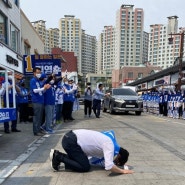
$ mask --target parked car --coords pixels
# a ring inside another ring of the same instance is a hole
[[[85,95],[80,95],[79,99],[78,97],[79,103],[81,105],[85,104],[84,103],[84,99]]]
[[[129,88],[112,88],[110,92],[110,96],[105,96],[102,103],[102,108],[103,112],[106,112],[108,109],[111,114],[112,114],[116,112],[123,112],[127,113],[130,111],[134,111],[136,115],[141,115],[141,113],[143,110],[143,102],[142,98],[137,95],[137,93]]]

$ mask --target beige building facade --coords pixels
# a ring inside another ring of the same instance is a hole
[[[44,42],[40,36],[30,22],[22,10],[21,12],[21,42],[22,48],[21,52],[23,55],[38,54],[43,54],[45,53],[44,48]]]

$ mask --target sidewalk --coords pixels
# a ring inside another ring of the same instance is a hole
[[[2,122],[0,125],[0,185],[5,179],[5,178],[15,171],[38,147],[50,136],[47,134],[41,137],[42,136],[34,136],[33,133],[33,125],[30,121],[29,123],[23,124],[18,123],[17,125],[17,129],[21,130],[21,132],[10,132],[10,134],[8,134],[4,133],[4,126]],[[56,129],[59,127],[57,126],[54,128]],[[10,123],[10,129],[11,127],[11,121]]]

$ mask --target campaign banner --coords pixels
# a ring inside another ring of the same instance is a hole
[[[162,85],[168,85],[170,82],[170,75],[166,76],[165,76],[161,78],[157,79],[154,81],[155,85],[155,86]]]
[[[0,109],[0,123],[12,121],[10,120],[16,120],[16,108],[2,108],[4,109]]]
[[[41,54],[39,55],[24,55],[23,58],[23,63],[24,75],[27,76],[33,75],[33,68],[38,67],[40,67],[43,74],[44,72],[46,75],[55,74],[57,76],[61,76],[61,55],[57,54]]]

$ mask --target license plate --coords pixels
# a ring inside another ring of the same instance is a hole
[[[135,107],[135,105],[126,105],[126,107]]]

